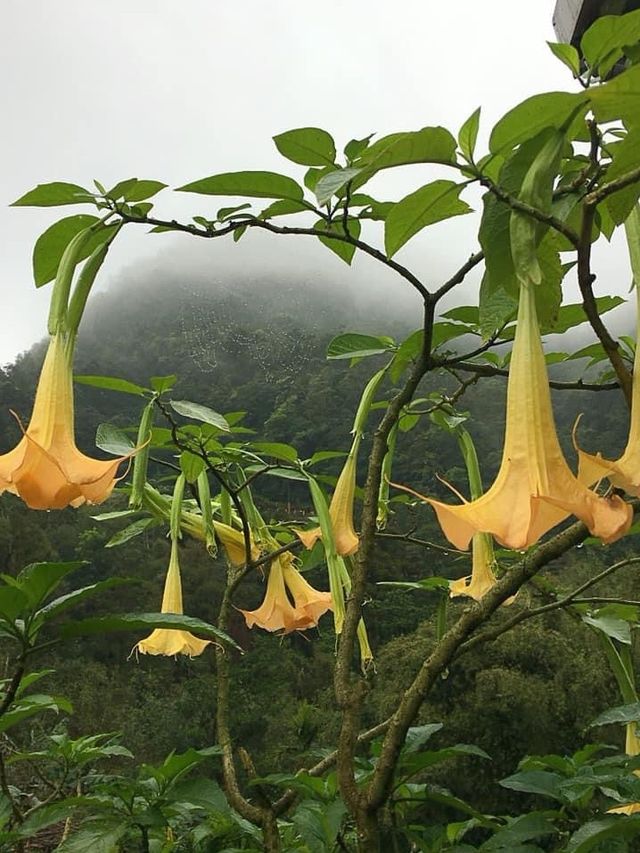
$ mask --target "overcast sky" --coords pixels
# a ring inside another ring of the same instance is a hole
[[[571,76],[551,54],[545,42],[554,38],[551,20],[555,0],[519,2],[512,0],[393,0],[302,2],[298,0],[245,0],[241,4],[215,0],[93,0],[2,0],[0,7],[0,89],[4,132],[0,137],[0,304],[3,322],[0,340],[0,365],[44,335],[50,288],[34,289],[31,268],[32,247],[39,234],[55,220],[84,208],[8,208],[9,203],[37,184],[61,179],[89,187],[94,177],[108,186],[127,177],[159,179],[173,186],[219,172],[249,169],[279,170],[301,179],[304,169],[281,159],[270,138],[275,134],[298,126],[317,125],[332,132],[340,148],[351,138],[441,124],[455,132],[477,106],[482,105],[485,132],[511,106],[535,92],[573,88]],[[311,278],[322,275],[379,289],[401,299],[402,285],[375,269],[368,258],[357,259],[350,270],[319,244],[251,233],[236,246],[217,241],[197,246],[192,238],[170,235],[147,235],[132,225],[113,249],[101,275],[101,289],[126,279],[127,270],[196,264],[218,276],[221,270],[275,268],[278,273]],[[434,284],[455,270],[475,248],[476,217],[468,216],[432,229],[433,233],[401,250],[398,258]],[[396,200],[434,176],[423,166],[375,178],[375,196]],[[158,198],[158,214],[178,218],[215,210],[217,200],[165,191]],[[629,280],[623,251],[601,262],[611,290],[626,291]]]

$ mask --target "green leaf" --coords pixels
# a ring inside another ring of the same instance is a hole
[[[58,713],[62,711],[69,713],[73,712],[71,704],[66,698],[37,694],[30,694],[16,701],[0,718],[0,733],[3,733],[17,724],[46,710],[50,710]]]
[[[139,583],[136,579],[117,577],[113,577],[85,586],[53,600],[36,612],[36,619],[43,621],[53,618],[87,598],[112,588],[126,584]]]
[[[441,591],[448,590],[450,584],[449,579],[435,576],[417,581],[388,581],[378,582],[378,585],[390,586],[413,590],[436,590]]]
[[[324,205],[328,203],[333,196],[338,194],[343,188],[359,174],[363,170],[356,168],[345,168],[330,172],[320,177],[315,185],[314,191],[319,205]]]
[[[139,535],[151,527],[158,526],[162,523],[159,519],[152,517],[146,517],[137,520],[112,536],[105,545],[105,548],[117,547],[127,542],[133,538]]]
[[[562,43],[547,42],[547,44],[553,54],[567,67],[571,70],[574,77],[578,77],[580,73],[580,56],[577,50],[572,44]]]
[[[621,619],[611,616],[604,616],[595,617],[583,616],[582,621],[586,624],[600,631],[606,635],[626,645],[631,645],[631,632],[629,623]]]
[[[582,303],[576,303],[561,306],[559,310],[555,321],[549,330],[555,334],[564,332],[570,329],[587,322],[587,320]],[[596,301],[598,312],[600,316],[626,302],[621,296],[606,296],[597,297]]]
[[[128,456],[136,449],[124,431],[109,423],[103,423],[98,426],[96,434],[95,443],[97,447],[110,454],[117,456]]]
[[[638,100],[640,96],[640,65],[635,65],[603,85],[595,87],[589,90],[592,109],[597,120],[602,123],[618,120],[623,120],[629,129],[640,126],[640,112],[638,108]]]
[[[35,608],[54,591],[67,575],[85,565],[85,561],[75,561],[71,562],[61,562],[57,563],[47,562],[34,563],[27,566],[18,574],[16,581],[20,589],[27,597],[31,606]]]
[[[304,127],[282,133],[272,138],[280,154],[297,164],[313,166],[333,165],[336,157],[335,143],[332,137],[327,131],[313,127]]]
[[[334,337],[330,342],[327,349],[327,358],[335,360],[367,357],[384,353],[394,348],[395,344],[392,338],[384,336],[374,336],[350,332]]]
[[[481,109],[479,106],[464,123],[459,131],[458,142],[461,151],[468,161],[472,163],[478,134]]]
[[[640,702],[636,702],[609,709],[598,716],[590,725],[590,727],[631,722],[640,721]]]
[[[562,128],[573,115],[582,115],[588,107],[588,96],[583,93],[551,92],[532,96],[509,111],[494,127],[490,137],[490,149],[492,153],[509,150],[521,143],[534,137],[547,127]]]
[[[371,139],[374,134],[373,134],[361,139],[353,139],[348,142],[344,149],[345,156],[350,163],[363,153],[369,145]]]
[[[190,192],[208,195],[220,195],[280,199],[303,200],[303,189],[290,177],[271,172],[261,171],[245,171],[217,175],[202,179],[180,187],[178,191]]]
[[[119,378],[94,375],[74,375],[74,381],[80,384],[88,385],[94,387],[142,396],[145,396],[150,390],[124,379]]]
[[[54,279],[61,259],[65,249],[70,241],[74,236],[97,222],[99,218],[84,213],[63,218],[49,227],[37,240],[34,247],[32,260],[35,285],[39,287]],[[86,250],[82,257],[87,257],[90,252]]]
[[[629,173],[640,166],[640,127],[631,130],[620,142],[611,147],[612,161],[607,170],[605,180],[606,184]],[[637,201],[640,194],[640,181],[609,195],[604,203],[614,223],[618,225],[624,222],[628,217]],[[602,206],[598,212],[602,212]]]
[[[536,794],[562,801],[562,797],[560,793],[560,786],[563,780],[562,776],[556,773],[540,770],[534,770],[526,772],[520,772],[499,781],[500,786],[516,791]]]
[[[298,458],[297,450],[286,443],[272,442],[257,442],[250,445],[258,452],[288,462],[296,462]]]
[[[103,819],[92,819],[89,826],[86,822],[80,829],[68,837],[57,849],[56,853],[115,853],[121,848],[119,843],[129,828],[128,821],[120,820],[115,824],[113,820]]]
[[[180,467],[188,483],[195,483],[198,477],[205,467],[205,463],[202,457],[188,451],[183,451],[180,455]]]
[[[159,181],[149,180],[141,180],[134,178],[117,183],[114,188],[107,193],[107,197],[117,200],[121,198],[125,201],[130,202],[138,202],[149,198],[155,195],[168,185]]]
[[[0,618],[12,624],[13,624],[18,617],[24,613],[29,603],[27,596],[22,590],[16,587],[7,585],[0,587]]]
[[[223,416],[206,406],[188,401],[181,401],[171,400],[170,405],[177,413],[185,417],[193,419],[207,423],[226,433],[230,431],[230,426]]]
[[[339,240],[324,236],[319,233],[318,237],[320,242],[336,254],[350,266],[356,250],[356,246],[343,240]],[[331,223],[321,220],[315,223],[314,230],[328,234],[332,234],[345,235],[344,225],[342,219]],[[358,218],[349,217],[347,221],[349,236],[356,239],[359,237],[361,230],[361,224]]]
[[[31,190],[14,202],[10,206],[36,206],[41,207],[85,203],[95,203],[95,196],[81,186],[64,182],[53,182],[45,184],[39,184],[35,189]]]
[[[624,15],[605,15],[597,19],[589,28],[582,37],[580,46],[583,55],[589,65],[594,70],[606,59],[608,71],[622,55],[622,49],[628,45],[632,45],[640,40],[640,10]]]
[[[160,394],[172,388],[177,380],[177,375],[171,374],[172,375],[159,376],[150,378],[150,384],[154,391]]]
[[[532,812],[511,820],[506,827],[502,828],[484,844],[482,849],[486,851],[504,850],[505,852],[514,850],[517,844],[525,842],[531,839],[556,833],[558,831],[544,814],[536,812]]]
[[[385,224],[385,249],[388,257],[392,257],[410,238],[427,226],[443,220],[470,212],[471,209],[467,203],[459,199],[459,195],[465,186],[446,180],[437,180],[410,194],[394,205],[387,216]]]
[[[242,651],[241,647],[232,639],[213,625],[196,618],[178,614],[156,613],[135,613],[96,617],[78,621],[71,621],[61,626],[60,633],[65,638],[126,631],[143,631],[159,628],[184,630],[206,638],[217,640]]]
[[[611,815],[611,816],[588,822],[579,828],[570,838],[565,849],[566,853],[587,853],[597,847],[601,850],[606,849],[601,846],[604,842],[614,838],[632,838],[640,833],[640,817],[636,815],[625,818]]]
[[[310,206],[307,203],[288,199],[281,199],[272,203],[259,214],[260,219],[265,220],[279,216],[288,215],[308,211]]]
[[[382,138],[368,147],[357,162],[358,166],[366,167],[369,175],[382,169],[415,163],[455,163],[456,140],[448,130],[442,127],[427,127],[418,131],[395,133]]]

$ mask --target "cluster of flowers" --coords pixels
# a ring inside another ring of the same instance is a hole
[[[572,514],[583,521],[593,534],[609,544],[625,534],[632,521],[632,507],[617,494],[600,495],[589,487],[607,477],[614,486],[636,496],[640,493],[640,354],[636,354],[630,433],[626,449],[619,461],[611,461],[579,451],[580,463],[577,478],[571,471],[563,455],[555,429],[546,366],[536,312],[534,286],[522,284],[508,384],[504,448],[500,470],[490,490],[475,500],[452,505],[414,493],[434,508],[445,536],[457,547],[466,549],[474,537],[473,575],[469,586],[464,580],[452,584],[452,593],[480,598],[493,584],[492,551],[474,538],[478,533],[490,534],[505,547],[523,550]],[[75,444],[72,375],[73,341],[60,329],[51,337],[38,384],[31,421],[17,447],[0,457],[0,489],[20,496],[30,508],[51,509],[101,503],[110,495],[118,479],[117,471],[129,456],[101,462],[80,452]],[[255,625],[269,631],[303,630],[317,625],[320,616],[332,607],[331,594],[313,589],[295,567],[293,556],[285,551],[272,560],[263,604],[255,611],[242,611],[250,628]],[[356,480],[356,454],[350,453],[338,480],[329,508],[337,554],[344,556],[356,553],[359,542],[352,520]],[[137,646],[141,652],[155,654],[199,654],[207,644],[185,632],[159,629]],[[162,606],[163,612],[183,613],[177,545],[173,540]],[[216,530],[233,565],[244,563],[243,536],[235,529],[218,523]],[[183,528],[196,536],[205,537],[197,516],[184,513]],[[321,535],[320,528],[296,532],[306,547],[312,547]]]

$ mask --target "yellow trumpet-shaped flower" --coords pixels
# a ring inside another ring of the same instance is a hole
[[[490,537],[483,533],[475,533],[472,542],[472,571],[471,578],[465,577],[450,582],[449,590],[452,597],[459,596],[467,596],[479,601],[489,589],[495,585],[496,579],[493,569],[494,560],[493,549]]]
[[[329,512],[336,550],[339,555],[346,556],[353,555],[359,548],[359,539],[354,528],[353,515],[356,481],[357,447],[360,439],[356,439],[339,476],[329,507]],[[296,530],[296,533],[307,549],[311,549],[322,535],[320,526],[308,531]]]
[[[331,607],[331,594],[320,592],[311,587],[298,571],[292,565],[292,555],[284,553],[272,561],[264,600],[261,606],[253,611],[241,610],[250,629],[255,625],[268,631],[273,632],[282,630],[286,634],[296,630],[301,631],[316,626],[321,615]],[[293,596],[295,605],[291,603],[287,594],[287,586]]]
[[[119,466],[128,456],[102,461],[87,456],[76,448],[74,433],[74,409],[72,379],[73,338],[60,331],[51,338],[39,379],[30,423],[18,445],[12,450],[0,456],[0,493],[8,491],[21,497],[31,509],[60,509],[69,505],[78,506],[84,503],[97,504],[105,500],[111,493],[117,480],[116,473]]]
[[[626,447],[620,458],[614,461],[603,458],[600,453],[593,455],[583,451],[577,446],[574,428],[574,442],[579,458],[579,468],[578,477],[584,484],[589,486],[607,477],[611,484],[636,497],[640,496],[640,347],[638,343],[640,339],[640,290],[637,290],[638,306],[638,314],[636,346],[633,374],[630,425]]]
[[[199,639],[186,630],[158,628],[154,630],[147,638],[142,640],[136,645],[135,649],[144,654],[172,656],[183,654],[192,657],[200,655],[211,641]],[[165,583],[161,609],[161,613],[183,614],[182,589],[178,554],[178,542],[174,540],[171,547],[171,555]]]
[[[567,464],[559,444],[554,423],[546,366],[537,319],[533,286],[522,284],[516,330],[508,382],[505,439],[500,470],[491,488],[478,499],[458,505],[451,505],[419,495],[434,508],[445,536],[458,548],[467,548],[475,532],[490,532],[504,547],[522,549],[534,544],[542,535],[572,514],[584,522],[592,534],[609,543],[625,534],[632,521],[632,508],[617,496],[606,498],[598,496],[576,479]]]

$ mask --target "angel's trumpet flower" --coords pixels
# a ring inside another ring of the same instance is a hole
[[[354,554],[359,548],[359,538],[354,529],[353,514],[356,484],[356,476],[357,454],[361,437],[357,435],[337,481],[334,492],[329,505],[329,512],[336,552],[340,555],[347,556]],[[319,526],[311,530],[294,530],[307,549],[311,549],[322,534]]]
[[[493,568],[495,562],[491,538],[485,533],[475,533],[472,542],[472,571],[471,578],[465,577],[450,582],[449,589],[451,596],[468,596],[478,601],[497,583]]]
[[[291,564],[292,560],[291,555],[284,553],[272,561],[264,600],[261,606],[253,611],[241,610],[250,629],[255,625],[271,632],[282,631],[286,634],[296,630],[301,631],[316,626],[321,615],[332,606],[330,594],[317,591],[310,586]],[[293,595],[295,606],[291,602],[287,594],[287,586]]]
[[[76,448],[74,433],[74,408],[72,378],[73,336],[59,330],[51,338],[38,383],[31,420],[21,440],[14,449],[0,456],[0,493],[8,491],[20,496],[31,509],[60,509],[70,505],[99,504],[110,495],[117,480],[116,471],[126,457],[102,461],[87,456]]]
[[[172,656],[182,654],[194,657],[200,655],[211,641],[197,638],[187,630],[158,628],[154,630],[147,638],[141,640],[134,649],[144,654]],[[161,608],[161,613],[183,614],[182,590],[178,552],[178,542],[175,538],[172,542],[170,560],[166,578]]]
[[[614,541],[626,533],[632,521],[632,508],[617,496],[599,497],[576,479],[569,468],[561,450],[555,429],[546,367],[536,312],[533,284],[521,285],[517,324],[508,381],[505,440],[500,470],[491,488],[478,499],[454,506],[419,495],[434,508],[445,535],[456,547],[466,549],[476,531],[490,533],[505,547],[521,550],[535,543],[542,535],[572,514],[584,522],[592,534],[607,543]]]
[[[625,228],[628,242],[635,285],[637,302],[636,347],[633,371],[630,425],[626,447],[621,457],[614,461],[603,458],[600,453],[594,455],[586,453],[577,447],[574,428],[574,441],[579,457],[579,471],[578,476],[579,480],[589,486],[604,478],[608,478],[611,484],[636,497],[640,496],[640,210],[637,206],[625,224]]]

